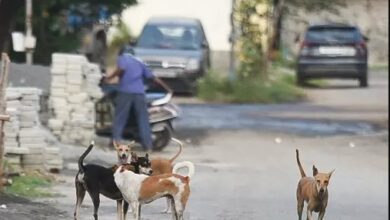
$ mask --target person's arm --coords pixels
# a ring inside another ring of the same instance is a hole
[[[160,85],[166,90],[169,92],[167,93],[173,93],[172,89],[162,80],[159,78],[155,76],[153,79],[155,83],[159,84]]]
[[[126,67],[126,61],[124,56],[119,56],[117,62],[117,66],[115,70],[110,74],[105,76],[105,81],[108,82],[112,79],[116,77],[120,77],[124,72],[124,70]]]
[[[111,73],[112,74],[106,76],[105,79],[107,81],[112,80],[110,79],[114,79],[113,78],[118,76],[119,77],[124,71],[118,67]]]
[[[143,69],[144,67],[143,73],[145,78],[149,79],[153,79],[153,81],[163,87],[167,92],[172,93],[173,93],[172,89],[162,80],[153,74],[150,70],[145,64],[144,66]]]

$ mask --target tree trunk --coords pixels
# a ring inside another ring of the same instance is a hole
[[[267,58],[272,60],[274,57],[275,52],[280,49],[280,34],[282,23],[282,19],[285,7],[285,0],[275,0],[274,3],[274,9],[272,15],[272,30],[270,43],[268,49],[268,54]]]
[[[24,1],[22,0],[0,0],[0,52],[7,52],[9,43],[10,35],[10,29],[12,22],[16,15],[19,9],[21,9],[24,5]]]

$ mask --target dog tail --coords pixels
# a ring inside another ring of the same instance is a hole
[[[187,175],[190,179],[194,176],[195,172],[195,167],[193,163],[189,161],[182,161],[184,162],[179,162],[174,165],[172,172],[174,174],[178,174],[178,170],[183,169],[181,168],[186,168],[188,169],[188,173]]]
[[[179,155],[181,154],[183,146],[183,143],[179,140],[175,138],[172,137],[171,140],[177,143],[177,145],[178,143],[180,148],[177,154],[169,160],[171,164],[174,160],[176,160]]]
[[[84,173],[84,168],[83,161],[85,158],[89,153],[92,149],[95,143],[93,142],[95,141],[91,141],[90,145],[89,146],[85,152],[81,155],[78,161],[78,166],[80,173]]]
[[[296,157],[299,168],[301,175],[301,177],[306,177],[306,175],[304,171],[300,162],[299,155],[299,151],[300,150],[296,149]]]

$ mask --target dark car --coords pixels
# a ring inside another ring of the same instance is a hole
[[[358,27],[354,26],[337,24],[328,24],[326,25],[313,25],[308,27],[299,53],[297,71],[297,82],[299,85],[303,85],[307,79],[318,78],[347,78],[358,79],[360,87],[368,87],[368,79],[367,64],[368,52],[366,44],[367,38],[362,35]]]
[[[144,61],[152,70],[155,75],[163,79],[176,92],[193,92],[196,87],[196,83],[197,79],[206,73],[210,66],[210,48],[203,27],[199,19],[184,18],[156,17],[148,20],[143,29],[138,39],[133,45],[135,56]]]

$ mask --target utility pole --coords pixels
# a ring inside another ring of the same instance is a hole
[[[33,36],[32,33],[32,0],[26,0],[26,16],[25,20],[26,30],[26,38],[28,42]],[[26,50],[26,63],[30,65],[32,65],[33,61],[33,48],[27,47]]]
[[[236,28],[235,24],[234,17],[235,10],[236,0],[232,0],[232,6],[231,13],[230,17],[231,31],[230,35],[229,40],[231,44],[230,56],[229,73],[229,80],[234,80],[236,77],[235,68],[236,70],[235,63],[235,50],[236,32]]]

